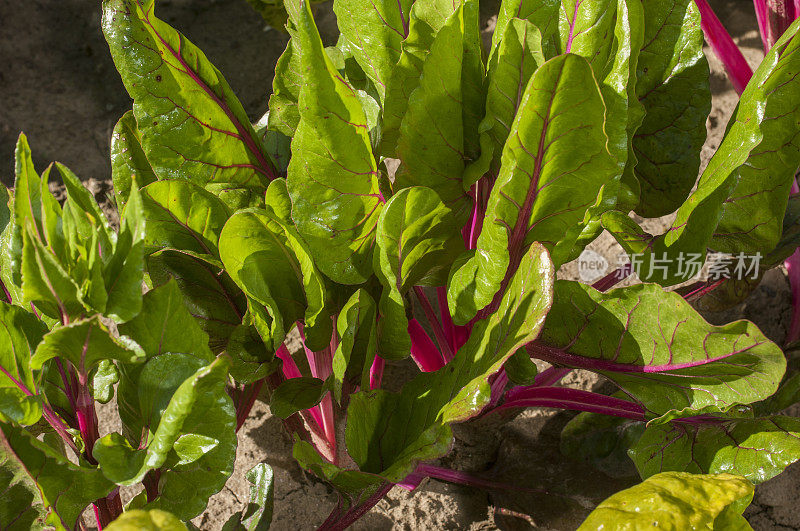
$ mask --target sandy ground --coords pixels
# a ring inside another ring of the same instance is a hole
[[[109,181],[108,142],[113,125],[131,103],[114,68],[99,28],[100,16],[97,3],[80,0],[30,0],[23,2],[0,0],[0,175],[7,186],[13,182],[13,148],[19,131],[26,131],[39,169],[57,158],[87,180],[87,185],[104,204],[111,192]],[[559,432],[573,414],[529,411],[509,421],[487,418],[457,426],[455,450],[441,464],[526,488],[524,493],[479,490],[428,480],[412,494],[397,487],[353,528],[358,530],[467,529],[574,529],[598,501],[638,480],[630,463],[622,463],[606,475],[580,463],[570,462],[558,451]],[[286,44],[286,36],[265,26],[242,0],[159,0],[159,16],[185,32],[225,74],[252,119],[257,119],[266,109],[275,62]],[[246,503],[248,486],[243,474],[256,463],[267,461],[276,472],[274,530],[312,529],[324,520],[337,501],[334,493],[323,483],[300,469],[291,457],[291,446],[279,423],[260,402],[241,431],[235,472],[223,490],[211,499],[207,510],[193,522],[203,530],[216,530]],[[755,322],[772,339],[781,343],[788,325],[790,297],[784,271],[770,271],[758,289],[745,303],[723,315],[706,315],[712,323],[744,317]],[[796,500],[800,499],[800,467],[794,465],[779,477],[758,487],[754,503],[746,514],[756,530],[800,529]],[[761,58],[761,44],[748,0],[719,0],[711,3],[754,66]],[[709,136],[703,151],[704,164],[717,147],[737,99],[717,61],[711,56],[714,107],[708,121]],[[606,234],[590,246],[614,265],[621,249]],[[602,385],[592,374],[576,372],[566,381],[578,387],[599,389]],[[331,41],[336,22],[322,7],[322,23]],[[568,263],[560,272],[561,278],[577,278],[577,266]],[[104,432],[115,430],[113,410],[105,410]],[[657,233],[669,220],[648,220],[647,227]],[[485,6],[485,21],[492,6]]]

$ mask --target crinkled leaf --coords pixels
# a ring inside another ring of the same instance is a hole
[[[788,466],[800,459],[800,420],[791,417],[776,416],[761,418],[719,419],[696,423],[676,422],[654,426],[649,426],[637,443],[631,447],[630,454],[643,478],[665,471],[676,471],[698,473],[729,473],[745,477],[754,484],[761,483],[779,474]]]
[[[378,186],[378,170],[372,151],[366,118],[358,95],[339,75],[325,52],[307,2],[292,0],[286,4],[296,29],[292,35],[301,50],[301,64],[305,73],[299,102],[300,121],[292,141],[293,156],[289,165],[287,183],[293,206],[292,216],[319,269],[337,283],[360,284],[370,276],[375,229],[383,202]]]
[[[134,100],[133,109],[141,136],[143,149],[152,168],[159,178],[186,179],[202,186],[212,183],[223,184],[232,189],[248,189],[262,191],[275,172],[265,154],[241,104],[222,75],[198,48],[176,30],[154,15],[154,0],[106,0],[103,4],[103,30],[118,70],[129,93]]]
[[[165,354],[149,360],[137,377],[138,411],[147,430],[138,450],[119,434],[113,433],[100,439],[93,452],[105,475],[115,483],[129,485],[141,481],[147,471],[160,468],[159,497],[145,507],[167,510],[185,520],[193,518],[205,508],[209,497],[221,489],[232,472],[236,449],[235,412],[232,401],[225,390],[228,374],[229,359],[223,357],[215,359],[210,365],[204,366],[203,361],[187,354]]]
[[[739,321],[722,326],[711,326],[676,293],[666,292],[656,285],[644,284],[613,290],[605,294],[577,282],[557,281],[555,300],[539,341],[531,349],[532,355],[555,363],[592,370],[609,378],[656,416],[663,416],[662,420],[706,412],[725,411],[739,404],[748,404],[762,400],[775,392],[786,367],[786,361],[779,347],[770,341],[751,322]]]
[[[536,71],[527,86],[503,153],[501,171],[491,193],[475,256],[454,272],[449,284],[448,301],[457,324],[465,324],[480,310],[502,294],[502,288],[513,274],[528,246],[536,240],[557,251],[554,262],[558,266],[577,240],[581,228],[579,224],[588,208],[594,204],[601,186],[614,175],[614,160],[606,147],[607,139],[603,131],[605,107],[590,65],[581,57],[568,54],[550,60]]]
[[[384,288],[379,305],[381,317],[378,323],[378,347],[381,355],[387,359],[402,359],[410,354],[410,339],[407,331],[408,323],[403,295],[415,285],[444,285],[449,267],[464,248],[457,215],[442,202],[438,194],[429,188],[417,186],[401,190],[390,199],[379,218],[376,242],[375,271]]]
[[[236,213],[226,224],[220,237],[220,253],[226,270],[241,289],[250,297],[265,307],[273,320],[271,335],[274,351],[283,341],[284,336],[298,319],[304,321],[306,328],[306,337],[312,350],[320,350],[330,342],[332,324],[325,307],[325,288],[322,277],[311,258],[308,248],[291,225],[274,215],[272,210],[249,209]]]
[[[36,381],[30,366],[30,358],[48,328],[32,314],[17,306],[0,303],[0,421],[30,425],[36,423],[42,415],[41,407],[37,399],[30,394],[36,392]],[[20,384],[26,388],[21,389]]]
[[[381,390],[360,392],[351,396],[346,433],[348,451],[362,471],[379,474],[389,481],[397,482],[413,471],[417,461],[439,457],[447,452],[453,439],[449,423],[466,420],[480,412],[490,399],[489,377],[500,369],[509,357],[519,348],[537,337],[552,300],[553,268],[546,251],[540,244],[534,244],[529,249],[508,286],[498,310],[486,319],[476,323],[470,338],[447,366],[435,372],[420,374],[399,393],[391,393]]]
[[[83,511],[91,502],[108,494],[114,487],[97,468],[81,467],[73,464],[64,456],[23,429],[7,424],[0,424],[0,488],[4,494],[0,498],[0,528],[11,530],[48,529],[66,530],[74,528]]]
[[[728,474],[710,475],[699,475],[675,472],[668,472],[654,476],[635,486],[617,493],[602,502],[579,527],[579,531],[610,528],[617,529],[726,529],[743,531],[751,528],[741,514],[752,501],[754,487],[744,478]]]
[[[800,22],[795,22],[772,48],[762,62],[741,97],[738,110],[735,116],[736,125],[731,126],[715,157],[732,156],[730,150],[740,149],[745,153],[737,153],[737,163],[743,155],[748,156],[732,172],[735,184],[721,209],[721,217],[714,233],[710,247],[723,252],[767,252],[773,249],[779,240],[789,190],[800,161],[800,135],[796,132],[800,121],[800,104],[797,97],[800,83],[797,73],[800,68]],[[752,126],[746,125],[737,131],[743,138],[734,137],[734,128],[741,120],[749,118],[757,122]],[[758,143],[750,148],[749,138]]]
[[[333,392],[338,402],[342,400],[342,387],[346,381],[359,382],[363,390],[369,387],[369,370],[377,350],[376,305],[373,299],[365,289],[358,289],[348,300],[339,312],[336,329],[339,340],[332,362],[333,376]]]
[[[142,148],[142,139],[132,111],[127,111],[119,120],[112,131],[111,144],[111,157],[112,181],[118,208],[122,209],[127,202],[133,180],[140,188],[158,180]]]
[[[637,158],[635,173],[641,188],[641,200],[635,211],[645,217],[658,217],[674,211],[684,202],[695,182],[700,163],[700,152],[706,137],[706,120],[711,108],[710,76],[708,63],[703,52],[704,37],[700,25],[700,15],[694,1],[662,2],[655,0],[644,0],[644,45],[639,55],[636,84],[636,95],[644,106],[646,113],[641,126],[634,137],[632,146]]]
[[[186,531],[187,527],[183,522],[171,513],[157,509],[147,510],[142,510],[139,509],[126,511],[104,529],[107,531]]]

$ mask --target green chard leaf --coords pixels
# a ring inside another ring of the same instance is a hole
[[[88,319],[79,320],[57,328],[45,334],[30,361],[31,369],[40,370],[45,362],[56,357],[69,361],[77,368],[79,372],[87,374],[104,360],[115,360],[125,363],[134,363],[144,360],[145,354],[136,343],[113,337],[107,327],[100,322],[99,317],[96,315]]]
[[[98,469],[78,466],[72,463],[64,456],[23,429],[7,424],[0,423],[0,488],[4,492],[0,499],[0,527],[9,530],[52,529],[61,530],[74,529],[84,509],[93,501],[107,495],[114,487]]]
[[[133,110],[141,137],[141,145],[154,172],[160,179],[186,179],[204,187],[224,185],[225,189],[244,189],[262,193],[275,173],[241,104],[222,75],[198,48],[176,30],[156,17],[154,13],[154,0],[105,0],[103,4],[103,30],[126,88],[134,101]]]
[[[203,331],[208,334],[211,350],[217,353],[222,351],[237,327],[241,324],[247,305],[245,296],[223,268],[221,261],[209,259],[207,255],[197,255],[191,252],[171,249],[164,249],[150,255],[147,259],[148,271],[153,285],[160,286],[172,280],[176,282],[182,294],[184,303],[189,311]]]
[[[800,459],[800,420],[792,417],[774,416],[773,417],[729,419],[723,418],[711,418],[694,422],[673,422],[666,424],[649,426],[636,444],[631,447],[629,453],[643,478],[665,471],[673,471],[699,473],[728,473],[742,476],[755,484],[761,483],[779,474],[788,466]]]
[[[641,188],[641,197],[636,212],[645,217],[658,217],[674,211],[685,201],[695,183],[700,163],[700,152],[706,137],[706,120],[711,109],[710,75],[708,63],[703,52],[704,37],[700,25],[700,14],[694,2],[690,0],[666,3],[655,0],[643,0],[644,12],[644,44],[639,55],[635,88],[636,94],[646,110],[643,122],[633,138],[632,147],[637,159],[635,174]]]
[[[29,312],[19,307],[0,302],[0,422],[14,422],[24,425],[31,425],[36,423],[42,415],[41,405],[36,397],[36,380],[30,366],[31,356],[47,331],[47,326]]]
[[[275,74],[273,80],[273,90],[269,100],[268,128],[279,132],[290,137],[294,135],[300,119],[297,103],[299,99],[303,83],[302,67],[298,45],[294,39],[290,39],[287,44],[275,67]]]
[[[138,433],[143,437],[133,443],[117,433],[112,433],[98,440],[93,453],[104,475],[117,484],[130,485],[140,482],[148,471],[160,468],[159,497],[144,508],[166,510],[185,520],[189,520],[204,510],[209,497],[221,489],[232,472],[236,449],[235,412],[232,401],[226,391],[229,362],[227,357],[217,358],[208,365],[196,357],[186,354],[168,353],[151,358],[137,375],[136,388],[138,397],[135,406],[147,430]]]
[[[448,288],[448,301],[457,324],[464,324],[494,300],[495,305],[529,245],[536,240],[555,251],[554,263],[559,266],[571,250],[581,231],[580,222],[588,208],[594,204],[600,189],[614,174],[614,159],[607,149],[607,138],[603,131],[605,109],[600,91],[588,62],[580,56],[566,54],[548,61],[534,73],[524,93],[503,154],[501,171],[491,193],[475,255],[452,273]]]
[[[223,527],[221,531],[265,531],[269,530],[273,514],[274,498],[274,475],[271,467],[265,463],[260,463],[247,472],[246,477],[250,484],[250,498],[246,509],[232,515]]]
[[[768,252],[778,243],[789,190],[790,179],[800,162],[796,133],[797,109],[794,96],[798,81],[794,73],[800,60],[800,40],[792,38],[800,27],[800,23],[795,23],[774,46],[756,71],[744,92],[721,145],[702,174],[695,190],[678,210],[675,220],[662,236],[649,235],[627,216],[618,212],[610,212],[603,216],[603,223],[629,255],[640,264],[636,271],[641,280],[668,286],[688,280],[692,273],[681,267],[680,256],[697,255],[704,259],[708,246],[722,252]],[[671,263],[672,267],[665,268],[658,263]]]
[[[231,212],[222,201],[206,190],[190,182],[179,180],[161,180],[142,188],[142,206],[147,228],[145,239],[145,254],[149,255],[156,251],[164,249],[174,249],[182,251],[189,251],[198,255],[206,255],[212,258],[219,259],[218,245],[220,233]]]
[[[132,320],[119,326],[119,333],[133,339],[141,348],[149,359],[167,352],[190,354],[207,363],[211,362],[214,357],[208,346],[208,337],[200,328],[185,306],[180,289],[175,281],[170,281],[144,294],[141,312]]]
[[[696,475],[687,473],[667,472],[652,477],[640,484],[617,493],[602,502],[589,516],[578,529],[582,531],[611,528],[616,529],[705,529],[734,530],[742,531],[752,529],[741,514],[752,501],[754,487],[743,478],[729,474],[709,475]]]
[[[369,0],[335,0],[333,6],[341,34],[349,41],[349,48],[355,59],[369,78],[373,81],[382,101],[393,70],[400,56],[401,45],[407,34],[408,18],[413,0],[383,0],[376,2]]]
[[[485,102],[484,73],[478,18],[478,2],[471,0],[453,2],[445,0],[416,0],[411,7],[408,17],[405,39],[401,44],[400,56],[389,77],[383,107],[382,138],[380,148],[381,155],[395,158],[404,118],[409,108],[411,95],[421,85],[424,64],[437,34],[454,13],[461,11],[459,25],[461,29],[459,38],[464,46],[463,50],[458,50],[452,59],[456,61],[461,57],[460,85],[458,90],[462,103],[449,119],[456,121],[461,114],[463,145],[454,146],[470,159],[476,159],[480,150],[478,139],[478,126],[482,118]],[[438,77],[438,73],[429,68],[429,74]],[[441,105],[445,100],[437,100],[437,105]],[[447,79],[446,84],[451,85],[453,80]],[[451,60],[450,67],[454,69],[455,65]],[[443,42],[439,47],[446,48]],[[436,62],[443,61],[441,56]]]
[[[465,153],[465,136],[466,128],[460,113],[466,104],[462,90],[462,69],[469,21],[465,3],[450,16],[434,38],[423,64],[418,87],[412,92],[407,103],[408,107],[400,125],[400,133],[397,144],[397,154],[402,163],[398,169],[393,187],[395,191],[414,186],[430,186],[447,206],[457,212],[462,222],[467,219],[468,201],[461,181],[467,157]]]
[[[449,424],[469,419],[479,413],[490,400],[489,377],[500,369],[510,356],[522,346],[535,339],[539,333],[552,300],[553,268],[546,251],[540,244],[534,244],[529,249],[508,286],[498,310],[486,319],[477,323],[469,339],[447,366],[435,372],[420,374],[399,393],[392,393],[382,390],[364,391],[351,395],[346,432],[347,450],[363,472],[379,474],[388,481],[397,482],[413,471],[418,461],[436,458],[447,452],[453,442]]]
[[[482,148],[480,160],[468,168],[465,177],[465,188],[469,187],[490,170],[496,175],[500,170],[500,157],[519,107],[524,90],[533,74],[546,60],[542,48],[542,33],[532,22],[513,17],[508,22],[503,33],[504,37],[493,51],[487,75],[488,81],[486,101],[486,115],[479,127]]]
[[[737,163],[744,154],[748,156],[732,172],[734,185],[721,209],[721,216],[709,246],[721,252],[769,252],[776,246],[779,240],[790,187],[800,162],[800,137],[797,133],[800,111],[797,95],[800,90],[800,80],[797,75],[800,64],[800,22],[796,21],[783,35],[765,57],[741,97],[738,110],[726,137],[709,166],[719,157],[734,156],[729,152],[738,146],[744,153],[737,153]],[[755,123],[738,126],[740,121],[751,117]]]
[[[276,350],[283,341],[285,335],[299,319],[304,321],[307,341],[311,350],[320,350],[330,343],[332,323],[325,307],[326,294],[323,278],[315,266],[308,248],[292,226],[276,216],[273,210],[248,209],[237,212],[225,225],[220,238],[220,253],[226,270],[237,285],[253,300],[266,309],[272,319],[270,338],[263,338]]]
[[[105,314],[120,323],[128,321],[138,314],[142,306],[142,291],[144,271],[145,220],[142,204],[142,196],[137,186],[131,190],[129,199],[121,215],[120,229],[113,254],[104,267],[103,276],[108,296]]]
[[[384,288],[379,304],[381,318],[378,323],[378,350],[385,359],[401,359],[409,356],[411,342],[407,330],[408,324],[404,299],[405,293],[415,285],[427,285],[438,286],[445,283],[447,270],[463,249],[459,223],[454,212],[445,205],[434,191],[429,188],[419,186],[401,190],[390,199],[379,218],[374,269]]]
[[[301,410],[309,409],[317,405],[329,391],[330,382],[312,377],[299,377],[286,379],[273,392],[270,399],[270,412],[283,420]]]
[[[722,326],[711,326],[676,293],[666,292],[656,285],[642,284],[601,293],[588,286],[569,281],[556,281],[555,300],[540,338],[529,350],[533,356],[551,362],[598,372],[613,381],[661,422],[674,418],[728,410],[742,404],[751,404],[772,395],[776,390],[786,367],[786,361],[779,347],[770,341],[751,322],[739,321]]]
[[[295,28],[292,33],[301,51],[301,64],[305,74],[299,100],[300,121],[292,141],[293,156],[289,164],[287,184],[292,201],[292,216],[319,269],[337,283],[360,284],[371,276],[374,235],[379,214],[384,201],[378,186],[378,169],[372,150],[366,118],[357,92],[343,81],[325,52],[307,2],[290,0],[286,5]]]
[[[342,387],[346,381],[351,381],[360,385],[363,390],[369,388],[369,370],[377,352],[377,308],[374,300],[365,289],[358,289],[342,307],[338,315],[336,328],[339,341],[332,360],[333,380],[333,392],[338,402],[342,400]]]
[[[145,252],[151,281],[158,286],[174,278],[180,287],[187,305],[201,327],[211,336],[212,350],[221,351],[227,343],[234,329],[241,323],[246,304],[244,296],[225,271],[219,258],[219,237],[225,223],[230,216],[230,211],[222,201],[206,190],[187,181],[163,180],[142,188],[143,209],[147,227]]]
[[[125,512],[104,529],[107,531],[186,531],[187,527],[183,522],[171,513],[157,509],[147,510],[142,510],[138,509]]]
[[[142,147],[142,138],[132,111],[127,111],[116,124],[112,133],[111,144],[111,157],[112,179],[117,205],[120,209],[124,207],[129,197],[132,184],[134,180],[138,186],[142,187],[156,181],[157,177],[148,160]]]

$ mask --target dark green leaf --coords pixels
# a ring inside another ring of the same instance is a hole
[[[299,411],[312,408],[318,404],[329,390],[329,383],[318,378],[304,377],[287,379],[278,386],[272,394],[270,402],[270,409],[272,413],[280,418],[284,419]]]
[[[761,483],[781,473],[786,467],[800,459],[800,420],[790,417],[777,416],[761,418],[719,419],[696,423],[676,422],[648,427],[640,439],[629,451],[641,475],[645,478],[662,471],[683,471],[695,473],[729,473],[743,476],[753,483]]]
[[[711,109],[710,75],[708,63],[703,52],[704,40],[700,25],[700,14],[693,0],[683,0],[668,3],[655,0],[644,0],[644,45],[640,53],[637,70],[636,93],[646,111],[642,124],[633,139],[633,149],[637,159],[635,174],[641,186],[641,200],[635,211],[645,217],[658,217],[672,212],[684,202],[695,182],[700,163],[700,152],[706,137],[706,120]]]

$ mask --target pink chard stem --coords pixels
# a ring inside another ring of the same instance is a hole
[[[385,366],[385,360],[378,354],[376,354],[370,369],[369,377],[370,379],[370,390],[379,389],[381,386],[383,374]]]
[[[333,371],[332,365],[333,357],[338,340],[334,331],[330,345],[323,349],[315,352],[310,350],[306,345],[306,340],[302,323],[298,323],[298,327],[311,372],[313,377],[325,380],[330,377]],[[332,454],[333,464],[337,463],[335,420],[332,394],[328,391],[317,407],[321,415],[321,426],[327,442]]]
[[[435,312],[423,289],[419,286],[414,286],[413,289],[432,329],[437,343],[438,343],[438,349],[441,354],[444,364],[446,364],[454,358],[454,353],[443,328],[437,317]]]
[[[752,76],[752,71],[745,58],[706,0],[694,0],[699,9],[701,16],[701,24],[706,40],[716,55],[722,62],[737,93],[741,95]]]
[[[408,331],[411,338],[411,356],[422,372],[433,372],[445,366],[444,360],[438,349],[433,341],[428,335],[420,324],[416,319],[409,320]]]
[[[768,52],[777,41],[800,14],[800,0],[754,0],[754,6],[765,53]]]

